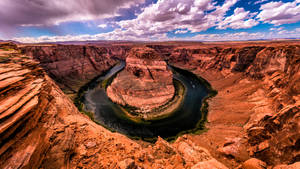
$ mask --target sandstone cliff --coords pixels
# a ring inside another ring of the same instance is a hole
[[[94,78],[100,75],[107,70],[117,63],[118,59],[124,59],[125,54],[130,48],[126,46],[119,46],[101,47],[93,46],[59,45],[47,45],[45,46],[26,46],[22,48],[22,52],[26,55],[31,56],[36,60],[40,61],[41,65],[48,73],[51,78],[55,79],[59,86],[67,93],[72,94],[76,94],[81,86],[82,86]]]
[[[0,51],[1,59],[5,59],[0,64],[0,89],[1,93],[0,98],[1,105],[0,110],[1,115],[0,140],[0,168],[105,168],[163,168],[167,166],[174,168],[211,168],[215,167],[220,168],[227,168],[211,156],[208,151],[195,145],[185,138],[179,139],[172,145],[161,139],[156,142],[156,144],[138,143],[120,134],[111,132],[93,122],[86,116],[79,112],[72,102],[48,76],[43,69],[39,68],[39,63],[26,56],[19,54],[15,51],[10,53]]]
[[[234,124],[242,127],[236,127],[233,131],[243,130],[243,132],[238,132],[240,141],[225,141],[224,148],[218,150],[222,154],[233,157],[237,160],[241,160],[237,152],[241,154],[240,149],[244,137],[249,146],[248,151],[250,156],[261,159],[269,165],[274,165],[283,163],[290,164],[299,161],[299,153],[300,128],[299,117],[300,113],[299,109],[300,101],[299,94],[300,76],[300,46],[279,44],[275,45],[265,44],[251,46],[227,46],[221,47],[217,46],[211,47],[179,47],[175,48],[170,51],[171,55],[165,55],[166,59],[177,66],[186,68],[203,77],[209,80],[216,89],[219,90],[219,95],[211,101],[210,108],[214,109],[214,102],[224,102],[226,105],[220,106],[220,104],[216,106],[218,111],[222,111],[227,113],[218,114],[223,118],[215,117],[214,112],[211,112],[211,120],[216,123],[215,125],[224,130],[229,123],[226,119],[237,119],[233,116],[240,117],[235,123],[230,122],[230,127]],[[228,133],[227,139],[234,140],[236,136],[230,136]],[[231,99],[228,103],[225,99]],[[161,50],[161,47],[156,50]],[[218,99],[224,99],[220,101]]]
[[[15,59],[11,61],[7,57],[7,52],[1,59],[2,78],[1,83],[1,104],[9,106],[1,111],[8,112],[18,109],[0,121],[10,127],[1,129],[1,151],[0,169],[10,166],[33,168],[40,166],[46,168],[59,168],[63,166],[101,167],[130,166],[143,166],[157,168],[169,165],[188,168],[196,164],[201,165],[220,165],[210,156],[206,158],[196,159],[197,162],[189,163],[195,157],[206,157],[207,151],[195,150],[195,146],[207,149],[214,158],[232,168],[237,167],[241,162],[245,161],[245,167],[257,160],[246,161],[251,157],[258,158],[266,162],[268,166],[284,164],[276,167],[286,167],[299,165],[299,131],[299,87],[300,83],[299,66],[299,45],[284,43],[273,44],[269,43],[253,44],[242,43],[244,44],[212,45],[169,46],[159,45],[151,45],[157,52],[162,54],[164,60],[179,67],[188,69],[208,80],[218,92],[217,96],[209,101],[208,131],[199,135],[187,135],[178,139],[175,144],[168,144],[160,140],[157,144],[147,147],[148,143],[138,143],[118,134],[114,134],[93,123],[86,117],[80,114],[70,101],[41,69],[31,60]],[[50,76],[64,89],[68,89],[74,92],[83,84],[77,81],[82,78],[86,82],[110,67],[119,59],[124,60],[129,47],[108,47],[107,50],[119,51],[121,53],[108,52],[96,52],[84,58],[84,46],[32,46],[23,48],[24,53],[34,56]],[[98,70],[93,68],[92,59],[99,57]],[[171,153],[171,149],[164,147],[154,148],[162,144],[170,146],[177,153]],[[30,97],[25,91],[38,91],[35,97]],[[187,156],[193,152],[205,152],[205,155],[199,155]],[[93,52],[100,47],[87,47]],[[16,124],[23,127],[12,128],[11,124]],[[18,104],[11,97],[19,98]],[[19,118],[28,115],[33,118]],[[90,72],[90,76],[85,76],[86,72]],[[185,146],[177,146],[178,142]],[[142,152],[147,155],[138,155]]]

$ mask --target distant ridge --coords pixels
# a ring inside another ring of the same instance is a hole
[[[24,43],[12,40],[1,40],[0,38],[0,43],[7,42],[11,42],[17,44],[31,45],[36,44],[46,45],[44,44],[64,45],[110,45],[115,45],[124,44],[122,45],[138,44],[142,45],[145,44],[150,45],[148,44],[155,45],[162,45],[160,44],[167,45],[174,45],[179,43],[190,44],[201,44],[212,43],[217,42],[215,43],[225,42],[223,43],[230,42],[263,42],[261,41],[268,42],[272,42],[295,41],[300,41],[300,39],[296,38],[281,38],[279,39],[265,39],[245,40],[223,41],[208,41],[186,40],[182,40],[162,41],[140,41],[120,40],[100,40],[80,41],[68,41],[50,42],[46,42],[28,43]]]
[[[1,40],[0,38],[0,43],[9,42],[11,42],[17,44],[23,44],[19,42],[18,41],[10,40]]]

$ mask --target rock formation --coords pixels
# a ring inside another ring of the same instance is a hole
[[[179,47],[172,50],[168,60],[180,67],[186,68],[203,77],[210,81],[213,87],[219,91],[219,95],[210,101],[210,113],[208,119],[213,129],[208,131],[207,135],[196,137],[199,139],[208,139],[211,141],[219,142],[215,139],[216,133],[223,132],[230,129],[230,133],[224,134],[224,140],[218,146],[225,147],[221,149],[219,147],[216,153],[220,150],[222,155],[239,160],[247,158],[244,154],[249,151],[249,156],[255,157],[267,162],[268,165],[289,164],[299,161],[299,144],[300,134],[299,117],[300,113],[299,109],[300,101],[299,95],[300,49],[300,45],[265,44],[250,46],[243,44],[240,46],[210,47],[194,48],[196,47],[186,48]],[[226,139],[237,139],[237,134],[240,141],[228,144]],[[243,142],[247,142],[249,148],[243,147]],[[244,132],[237,132],[239,130]]]
[[[2,42],[0,40],[0,49],[7,51],[8,50],[16,50],[18,48],[17,45],[11,42],[4,42],[6,41]]]
[[[129,106],[134,107],[143,112],[148,112],[165,104],[173,98],[175,91],[173,83],[173,78],[171,70],[167,66],[166,62],[161,58],[157,52],[150,48],[141,47],[131,49],[126,58],[126,65],[125,70],[119,73],[112,83],[108,86],[107,90],[107,94],[112,101],[125,106]]]
[[[69,94],[76,94],[80,88],[82,86],[87,83],[94,78],[100,75],[107,70],[117,63],[118,59],[124,59],[125,53],[129,48],[125,46],[116,46],[102,47],[94,46],[56,45],[43,45],[41,46],[28,46],[21,48],[22,52],[26,55],[31,56],[35,59],[40,61],[41,66],[48,72],[49,76],[57,81],[59,86],[63,89],[63,91]]]
[[[299,42],[257,43],[245,43],[176,45],[178,46],[151,45],[152,48],[162,55],[163,59],[179,67],[187,69],[208,80],[218,92],[217,96],[209,100],[208,131],[197,135],[185,135],[180,137],[173,143],[168,143],[160,139],[154,144],[131,140],[120,134],[110,132],[93,122],[86,116],[80,113],[71,101],[52,80],[47,74],[51,76],[62,89],[68,89],[74,92],[78,91],[82,84],[106,71],[119,60],[124,60],[130,46],[115,46],[104,47],[61,45],[43,46],[26,46],[22,48],[23,52],[35,58],[38,62],[27,56],[19,54],[8,49],[0,50],[0,117],[0,168],[129,168],[225,168],[224,163],[228,168],[262,166],[272,168],[299,168],[299,119],[300,49]]]
[[[26,56],[17,53],[16,51],[7,53],[0,50],[0,54],[1,58],[6,56],[6,60],[0,63],[0,101],[1,105],[0,110],[1,121],[0,130],[0,168],[45,168],[49,169],[66,168],[154,168],[163,168],[167,166],[174,168],[186,168],[206,166],[213,166],[226,169],[226,167],[211,156],[207,150],[196,146],[190,141],[183,138],[177,141],[172,145],[160,138],[154,145],[144,143],[140,144],[120,134],[111,132],[93,122],[86,116],[79,112],[72,102],[48,76],[43,69],[39,67],[39,63]]]

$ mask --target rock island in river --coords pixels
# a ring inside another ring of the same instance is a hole
[[[118,74],[107,88],[107,94],[110,99],[114,102],[126,107],[135,112],[131,111],[130,115],[143,117],[145,119],[152,118],[148,115],[152,114],[165,114],[170,111],[165,110],[174,108],[175,103],[174,99],[178,101],[178,97],[174,97],[175,93],[175,89],[173,81],[173,74],[167,64],[154,49],[149,48],[145,47],[137,47],[130,50],[126,59],[126,64],[125,69]],[[159,113],[156,111],[164,111]],[[173,106],[168,105],[172,104]]]

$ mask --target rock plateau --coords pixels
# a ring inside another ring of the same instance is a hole
[[[138,109],[137,111],[145,112],[149,112],[154,109],[159,107],[167,103],[171,100],[174,95],[175,91],[173,83],[173,78],[171,70],[167,66],[166,62],[162,59],[156,51],[150,48],[144,48],[140,47],[131,49],[126,58],[126,66],[124,70],[118,74],[111,84],[107,89],[107,93],[109,97],[112,101],[125,106],[130,106]]]

